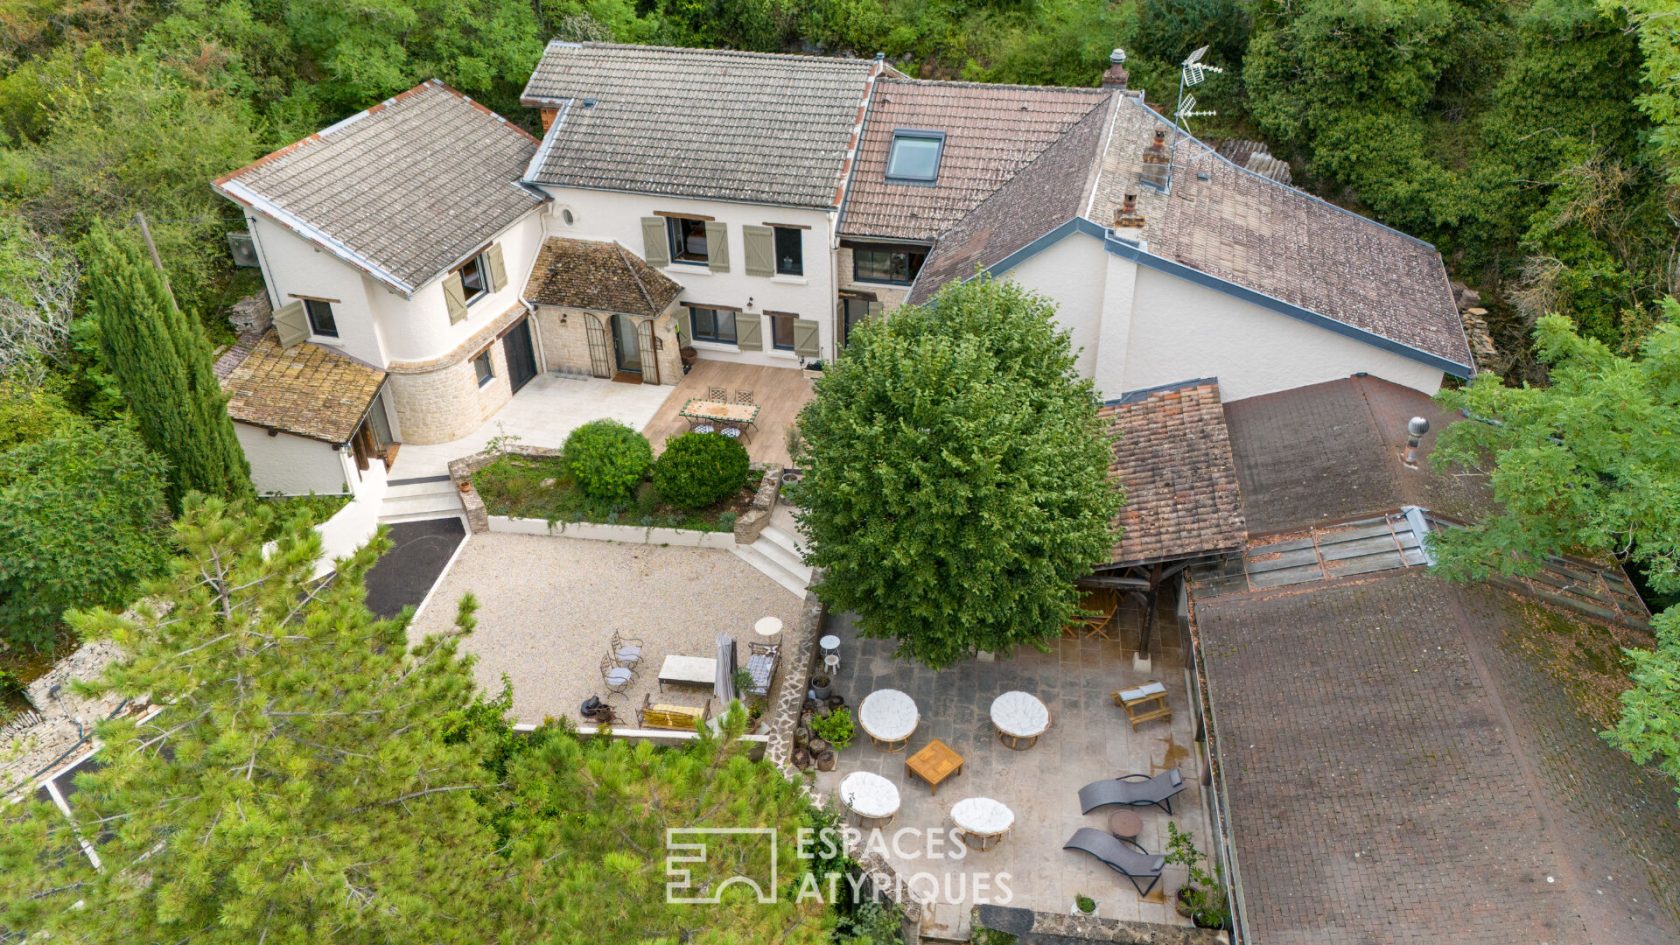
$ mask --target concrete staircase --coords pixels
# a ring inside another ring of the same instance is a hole
[[[760,537],[750,545],[735,547],[733,553],[792,593],[803,598],[812,578],[812,569],[804,563],[803,554],[795,536],[775,526],[765,527]]]
[[[448,476],[394,481],[389,484],[379,512],[379,523],[391,523],[429,520],[461,516],[463,512],[459,493]]]

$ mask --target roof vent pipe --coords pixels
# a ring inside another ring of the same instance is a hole
[[[1403,459],[1404,464],[1409,468],[1418,469],[1418,451],[1421,445],[1421,439],[1430,429],[1429,421],[1423,417],[1412,417],[1408,423],[1408,432],[1407,445]]]

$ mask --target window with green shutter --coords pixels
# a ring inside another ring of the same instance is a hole
[[[650,266],[661,267],[669,266],[668,225],[665,218],[654,216],[641,219],[644,247],[643,258]]]
[[[777,265],[775,244],[777,231],[767,226],[746,225],[742,227],[742,238],[745,256],[745,270],[747,275],[754,276],[768,277],[775,274]]]
[[[757,313],[741,312],[735,314],[735,322],[738,346],[745,351],[754,351],[763,350],[761,319]]]

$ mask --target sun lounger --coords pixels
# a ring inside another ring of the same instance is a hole
[[[1145,806],[1158,806],[1172,814],[1172,798],[1185,789],[1186,785],[1178,767],[1152,776],[1136,774],[1093,782],[1079,790],[1082,811],[1087,814],[1100,807],[1112,805]]]
[[[1160,880],[1165,861],[1164,855],[1146,853],[1142,847],[1123,841],[1104,831],[1089,827],[1079,828],[1064,845],[1063,849],[1086,853],[1131,881],[1141,897],[1147,895]],[[1148,879],[1147,885],[1140,884],[1139,879]]]

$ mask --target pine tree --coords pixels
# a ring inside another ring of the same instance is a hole
[[[0,815],[0,928],[46,933],[52,941],[297,945],[483,942],[490,939],[481,906],[500,861],[477,791],[495,786],[480,739],[449,737],[454,720],[477,700],[469,664],[456,653],[455,637],[433,637],[409,649],[403,621],[378,620],[365,609],[363,575],[390,542],[381,536],[344,563],[330,584],[311,581],[320,538],[301,524],[287,528],[268,557],[262,552],[269,513],[229,516],[221,500],[193,498],[175,529],[186,554],[172,576],[154,584],[133,617],[100,612],[71,615],[83,637],[113,639],[133,655],[129,664],[110,670],[104,687],[163,707],[153,718],[100,723],[102,769],[78,781],[75,827],[45,802],[21,805]],[[92,843],[102,866],[92,870],[79,840]]]
[[[214,373],[210,346],[200,327],[175,306],[159,272],[151,266],[134,240],[95,224],[86,240],[88,309],[98,325],[101,350],[108,367],[124,393],[145,443],[169,461],[171,468],[169,499],[172,507],[179,511],[187,494],[194,491],[225,498],[234,498],[252,493],[248,464],[225,409],[225,400]]]

